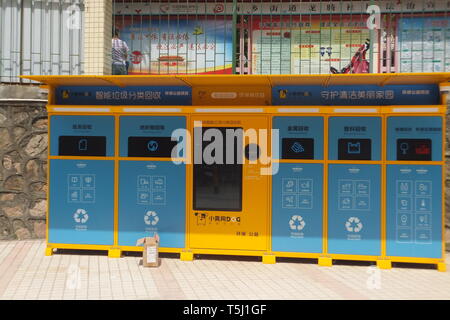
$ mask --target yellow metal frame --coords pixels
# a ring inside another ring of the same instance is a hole
[[[115,161],[115,181],[114,242],[112,246],[67,244],[48,243],[49,222],[49,213],[47,209],[47,225],[46,236],[47,242],[46,255],[51,255],[54,249],[70,249],[107,250],[110,257],[120,257],[123,251],[142,251],[142,247],[118,246],[118,164],[120,160],[142,160],[163,161],[168,159],[129,158],[119,157],[119,117],[126,114],[136,116],[151,115],[186,116],[186,129],[192,132],[192,116],[197,114],[194,106],[164,106],[164,108],[177,108],[178,112],[158,112],[126,113],[125,109],[130,106],[104,106],[109,109],[109,113],[82,112],[83,108],[96,108],[100,106],[77,106],[76,112],[59,111],[55,101],[54,89],[60,85],[117,86],[121,87],[143,85],[187,85],[193,88],[204,88],[214,90],[220,87],[220,91],[243,91],[260,87],[263,92],[271,92],[272,87],[278,85],[323,85],[321,86],[362,84],[373,85],[402,84],[438,84],[446,87],[450,78],[450,73],[411,73],[407,74],[368,74],[346,75],[217,75],[210,76],[196,75],[156,76],[28,76],[24,78],[42,82],[49,91],[47,110],[49,123],[52,115],[115,115],[115,152],[114,157],[101,158]],[[296,112],[280,111],[281,106],[269,106],[259,98],[252,102],[247,101],[243,104],[230,105],[220,101],[208,102],[211,108],[237,108],[245,106],[249,111],[254,108],[263,109],[260,113],[244,112],[238,115],[263,115],[267,117],[269,130],[272,126],[272,117],[277,116],[322,116],[324,120],[324,160],[297,161],[301,163],[324,163],[323,181],[326,186],[328,179],[328,163],[368,163],[381,165],[382,174],[381,179],[381,256],[328,254],[328,214],[327,209],[328,189],[324,187],[323,202],[323,253],[273,252],[271,246],[271,202],[269,198],[269,220],[267,234],[267,251],[249,250],[201,249],[190,247],[190,230],[188,214],[192,205],[192,164],[186,164],[186,234],[185,238],[186,248],[160,248],[160,252],[179,253],[181,260],[188,261],[192,260],[195,254],[205,254],[261,256],[264,263],[276,263],[276,257],[309,258],[317,259],[320,266],[331,266],[333,260],[352,260],[376,262],[380,269],[390,269],[393,262],[401,262],[435,264],[439,271],[445,271],[445,241],[443,241],[441,259],[386,256],[386,168],[388,164],[423,164],[423,162],[405,161],[386,161],[386,143],[382,143],[381,161],[337,161],[328,159],[328,120],[330,116],[379,116],[382,121],[382,141],[386,141],[387,130],[386,125],[388,116],[412,116],[407,112],[397,112],[403,108],[413,108],[418,106],[341,106],[337,107],[327,106],[313,106],[320,112],[314,113],[303,113],[298,111],[309,106],[288,106]],[[441,105],[429,106],[432,112],[416,112],[413,116],[440,116],[443,120],[443,132],[445,132],[446,94],[441,94]],[[443,170],[442,186],[445,191],[445,160],[428,162],[427,165],[441,165]],[[442,239],[445,239],[445,196],[442,200]],[[91,159],[88,157],[65,157],[51,156],[48,149],[48,159]],[[236,113],[219,112],[201,114],[204,115],[236,116]],[[338,113],[334,110],[344,108],[350,110],[355,109],[354,113]],[[376,109],[373,113],[357,112],[361,109]],[[442,153],[444,158],[446,138],[443,134]],[[269,176],[269,195],[272,190],[272,177]],[[47,180],[50,174],[50,161],[48,161]],[[196,101],[195,96],[193,100],[199,106],[205,104]],[[64,106],[66,110],[76,106]],[[420,109],[429,107],[420,105]],[[48,135],[51,129],[49,124]],[[282,163],[287,161],[277,160]]]

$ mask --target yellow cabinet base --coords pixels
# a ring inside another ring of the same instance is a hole
[[[319,257],[318,260],[318,265],[321,266],[331,267],[332,265],[332,258],[328,257]]]
[[[111,258],[121,258],[122,251],[120,249],[116,248],[112,248],[108,250],[108,257]]]
[[[183,261],[193,261],[194,259],[194,255],[192,251],[182,251],[180,254],[180,260]]]
[[[377,267],[380,269],[391,269],[392,267],[392,261],[390,260],[385,260],[379,259],[381,260],[377,260]]]
[[[276,262],[276,256],[271,254],[266,254],[262,256],[262,260],[263,264],[275,264]]]

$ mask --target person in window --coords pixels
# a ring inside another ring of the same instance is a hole
[[[113,33],[112,44],[112,75],[126,75],[128,74],[126,61],[127,63],[128,53],[129,49],[125,41],[121,40],[119,37],[119,30],[114,29]]]

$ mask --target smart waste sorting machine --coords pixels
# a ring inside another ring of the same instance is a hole
[[[141,251],[135,241],[156,232],[160,235],[160,252],[180,253],[181,260],[192,260],[195,254],[220,254],[261,256],[264,263],[276,263],[276,257],[301,257],[318,259],[319,265],[331,266],[333,260],[358,260],[375,261],[380,268],[390,268],[393,262],[433,263],[441,271],[445,270],[444,251],[444,166],[446,94],[450,73],[414,74],[311,75],[273,75],[79,76],[28,76],[49,88],[48,116],[49,122],[47,244],[46,254],[51,255],[56,248],[108,250],[110,257],[120,257],[123,251]]]

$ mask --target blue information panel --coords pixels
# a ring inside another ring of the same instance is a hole
[[[336,254],[365,255],[379,255],[381,246],[380,219],[380,185],[381,169],[380,165],[329,164],[328,203],[328,252]]]
[[[154,86],[150,87],[144,86],[131,86],[123,88],[119,87],[109,86],[61,86],[55,89],[56,100],[56,104],[61,105],[192,105],[192,89],[187,86]]]
[[[72,244],[113,245],[114,207],[114,161],[102,160],[50,160],[49,221],[49,243]]]
[[[438,116],[422,116],[418,117],[398,116],[392,116],[387,119],[388,132],[387,136],[388,140],[387,153],[387,159],[393,161],[442,161],[442,129],[443,127],[442,118]]]
[[[322,105],[345,106],[365,106],[370,105],[374,106],[385,105],[434,105],[439,104],[440,95],[438,86],[433,84],[418,84],[416,85],[393,85],[379,86],[375,85],[347,86],[342,85],[336,86],[331,85],[327,87],[319,86],[275,86],[272,90],[272,99],[273,105]]]
[[[55,115],[50,117],[50,155],[55,156],[61,155],[64,156],[114,156],[114,134],[115,128],[113,116],[77,116]]]
[[[438,165],[387,165],[387,255],[392,256],[442,258],[442,166]]]
[[[381,117],[329,117],[329,160],[381,160]]]
[[[184,164],[177,165],[170,161],[120,161],[119,211],[119,245],[128,246],[135,246],[137,240],[143,237],[152,236],[156,231],[161,237],[160,247],[184,248],[185,244],[185,213],[186,209],[185,198],[186,189],[185,185],[186,173]]]
[[[322,253],[323,201],[323,164],[305,164],[299,163],[295,164],[281,163],[278,173],[273,176],[272,201],[272,251]]]

